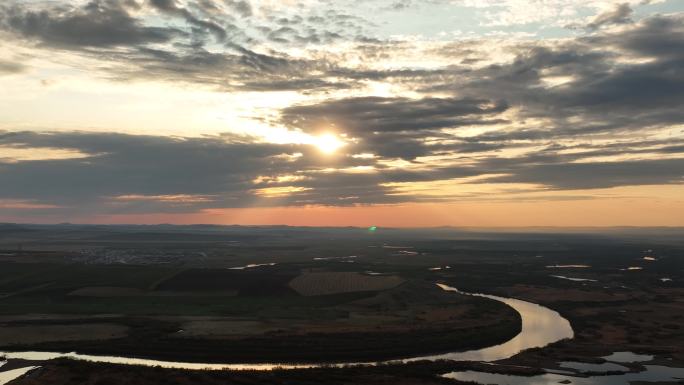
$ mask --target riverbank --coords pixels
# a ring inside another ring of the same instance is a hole
[[[126,335],[96,340],[70,338],[77,333],[69,332],[69,339],[28,344],[15,343],[0,348],[8,352],[35,351],[77,352],[85,355],[116,356],[171,361],[210,363],[325,363],[379,361],[458,351],[470,351],[501,344],[515,337],[522,329],[522,322],[519,312],[493,299],[445,292],[432,283],[412,281],[396,288],[321,309],[323,313],[334,313],[334,317],[317,318],[312,316],[314,309],[303,309],[298,317],[259,319],[220,317],[133,317],[107,318],[106,323],[123,326],[127,330]],[[39,335],[45,338],[44,330],[56,330],[55,323],[63,328],[84,327],[93,321],[87,318],[63,319],[46,318],[26,321],[14,320],[3,325],[3,333]]]
[[[294,385],[345,384],[374,385],[431,385],[458,384],[459,382],[440,377],[444,374],[458,370],[484,370],[488,365],[477,363],[470,363],[443,361],[432,362],[428,361],[370,366],[340,367],[326,367],[306,369],[259,371],[241,370],[243,371],[215,370],[205,371],[155,368],[123,365],[95,363],[65,359],[60,359],[47,362],[28,376],[15,380],[7,385],[79,385],[88,384],[165,385],[220,385],[263,385],[276,383]],[[537,373],[529,371],[530,375]],[[516,373],[523,372],[517,369]]]

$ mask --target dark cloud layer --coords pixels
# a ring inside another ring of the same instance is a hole
[[[267,180],[285,174],[301,173],[302,177],[330,166],[330,160],[315,156],[309,146],[264,144],[245,142],[245,138],[229,136],[206,138],[176,138],[151,136],[79,132],[59,133],[7,132],[0,135],[0,146],[38,150],[45,148],[77,151],[88,156],[79,158],[38,160],[15,162],[10,159],[0,160],[0,182],[4,187],[0,193],[0,199],[27,199],[59,205],[92,207],[101,204],[111,197],[131,195],[155,196],[166,195],[207,195],[212,197],[209,202],[198,203],[193,209],[200,207],[239,207],[248,206],[260,198],[256,190],[272,186]],[[314,202],[334,200],[344,191],[323,190],[306,194]],[[367,161],[350,158],[334,164],[353,166],[366,165]],[[371,184],[366,187],[371,195],[380,195],[381,187]],[[266,205],[283,202],[272,199],[260,203]],[[295,204],[296,194],[284,202]],[[332,177],[322,174],[318,179],[323,180]],[[309,156],[292,156],[296,153],[303,153]],[[264,176],[265,182],[254,181]]]
[[[211,194],[221,192],[239,191],[259,173],[269,173],[272,161],[268,158],[293,150],[285,146],[252,144],[248,145],[228,143],[221,139],[179,139],[164,137],[88,133],[42,134],[23,132],[5,134],[0,139],[0,143],[10,145],[16,148],[57,148],[79,151],[91,155],[84,159],[33,161],[4,164],[0,167],[6,197],[46,198],[51,196],[77,200],[107,195],[142,194],[149,195],[172,194]]]
[[[66,6],[49,10],[41,10],[35,11],[24,9],[18,6],[6,6],[0,9],[0,24],[4,29],[13,31],[24,37],[41,41],[45,44],[66,47],[100,47],[125,46],[152,43],[167,42],[180,32],[172,28],[150,27],[144,26],[136,19],[130,15],[125,3],[112,0],[106,1],[94,1],[89,3],[81,9],[77,9]]]
[[[653,160],[606,162],[566,163],[559,164],[541,163],[523,167],[517,166],[512,167],[513,175],[488,179],[492,182],[532,183],[545,185],[557,189],[588,189],[635,185],[667,184],[684,182],[684,159],[661,159]]]
[[[13,62],[0,60],[0,75],[5,74],[9,74],[20,73],[26,70],[26,66],[20,63]]]
[[[288,90],[337,89],[347,85],[311,79],[311,73],[325,71],[331,66],[323,61],[295,59],[275,50],[268,53],[258,53],[245,46],[254,39],[243,36],[242,31],[233,24],[231,15],[216,12],[216,3],[209,0],[193,3],[192,9],[180,6],[175,0],[124,1],[112,0],[92,0],[83,6],[52,4],[40,7],[31,7],[15,0],[0,6],[0,31],[5,31],[29,44],[38,44],[41,48],[67,50],[98,60],[107,59],[107,77],[122,80],[146,80],[151,76],[161,80],[209,85],[221,90],[234,90],[238,89],[272,91]],[[153,26],[133,11],[152,9],[169,20],[166,27]],[[249,14],[248,3],[229,1],[227,7],[244,16]],[[206,45],[220,43],[223,49],[208,49]],[[178,27],[177,19],[189,24],[189,29]],[[313,36],[310,29],[309,38],[321,40]],[[321,36],[330,36],[325,31]]]
[[[431,199],[411,194],[398,195],[387,183],[439,181],[478,176],[483,176],[482,183],[532,183],[560,190],[586,189],[633,185],[682,183],[684,176],[684,158],[655,160],[596,161],[572,162],[587,157],[626,152],[614,146],[600,147],[583,155],[565,156],[551,149],[534,154],[508,158],[489,156],[457,166],[433,166],[427,169],[405,170],[384,167],[375,159],[359,159],[340,154],[334,161],[317,155],[306,145],[259,144],[240,137],[181,138],[78,132],[55,133],[6,132],[0,136],[0,146],[18,148],[75,150],[88,155],[80,158],[35,160],[15,162],[10,160],[0,161],[0,199],[16,199],[67,207],[71,210],[91,210],[95,207],[121,212],[178,211],[193,211],[204,208],[315,204],[342,205],[365,203],[390,203]],[[338,167],[375,166],[375,172],[349,172],[342,169],[330,170],[331,163]],[[265,197],[262,188],[287,188],[289,192],[280,196]],[[684,144],[663,147],[655,152],[680,154],[684,149]],[[153,198],[178,195],[201,198],[175,201]],[[152,197],[141,204],[134,199],[116,200],[123,196]],[[279,179],[285,174],[296,178]],[[443,199],[437,195],[432,200]]]
[[[434,98],[426,98],[415,100],[404,98],[359,97],[354,98],[330,101],[315,105],[307,105],[290,107],[283,110],[284,121],[290,125],[312,130],[326,123],[339,125],[343,130],[363,136],[379,132],[434,130],[476,124],[488,124],[487,118],[498,114],[509,108],[505,102],[482,99]]]

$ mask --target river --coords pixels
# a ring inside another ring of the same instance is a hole
[[[511,307],[520,314],[522,321],[522,328],[520,333],[510,340],[501,344],[485,348],[474,350],[433,355],[426,355],[397,360],[366,362],[358,362],[336,363],[335,366],[358,365],[374,365],[391,362],[409,362],[423,360],[438,360],[443,359],[463,361],[494,361],[507,358],[527,349],[544,346],[563,339],[572,338],[574,334],[569,322],[557,312],[540,305],[516,299],[484,294],[462,292],[455,288],[444,284],[436,284],[443,290],[468,295],[483,297],[501,302]],[[55,352],[40,352],[26,351],[24,352],[0,352],[0,356],[4,356],[8,359],[20,359],[41,361],[65,357],[93,362],[150,366],[158,366],[168,368],[190,369],[233,370],[261,370],[307,368],[322,366],[330,366],[330,364],[296,364],[280,363],[238,364],[195,363],[157,360],[117,356],[109,356],[89,355],[72,352],[65,353]]]

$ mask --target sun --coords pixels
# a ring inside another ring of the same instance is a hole
[[[326,154],[332,154],[345,145],[345,142],[339,139],[336,135],[330,134],[323,134],[317,137],[316,137],[313,143],[320,151]]]

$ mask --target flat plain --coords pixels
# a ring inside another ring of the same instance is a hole
[[[528,300],[555,310],[570,321],[576,336],[543,348],[525,351],[501,362],[499,371],[536,373],[541,367],[560,370],[562,361],[601,362],[603,356],[622,350],[650,354],[671,366],[684,366],[684,246],[676,229],[655,234],[624,228],[596,234],[590,229],[561,233],[541,229],[525,232],[489,232],[453,229],[409,230],[381,229],[373,233],[360,229],[202,227],[162,226],[35,226],[5,225],[0,233],[0,351],[62,351],[192,362],[241,363],[253,362],[316,363],[374,361],[481,348],[505,342],[520,332],[520,316],[509,307],[490,299],[443,292],[435,283],[445,283],[467,292],[479,292]],[[332,370],[318,375],[338,378],[365,378],[364,383],[432,383],[455,382],[438,376],[454,369],[477,368],[477,363],[425,363],[420,364]],[[33,384],[37,379],[57,384],[82,383],[64,379],[78,372],[93,383],[127,367],[59,360],[39,363],[42,368],[12,384]],[[173,371],[181,384],[201,376],[209,383],[269,383],[265,373],[230,375]],[[150,384],[162,372],[139,367]],[[305,376],[296,371],[279,375],[306,384]],[[11,360],[2,370],[21,364]]]

